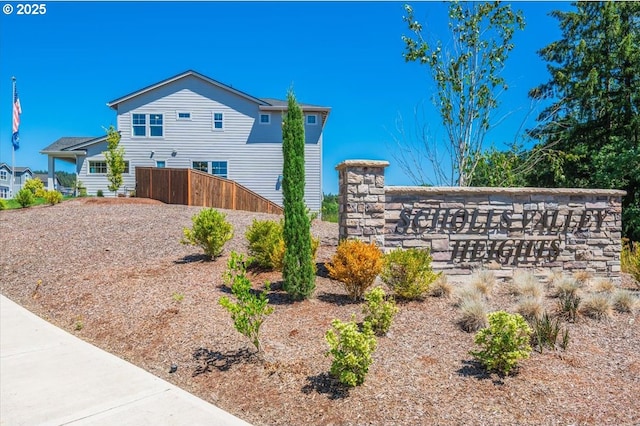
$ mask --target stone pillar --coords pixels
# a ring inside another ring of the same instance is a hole
[[[360,239],[367,242],[373,242],[380,247],[384,247],[385,207],[385,191],[384,170],[390,164],[386,161],[360,160],[347,160],[335,167],[339,174],[339,239]]]

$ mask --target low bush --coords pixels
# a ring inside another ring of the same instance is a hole
[[[267,316],[273,313],[274,309],[268,305],[269,300],[266,296],[266,292],[270,290],[269,282],[265,283],[265,291],[257,294],[251,291],[252,288],[250,280],[246,277],[246,267],[249,260],[242,255],[232,251],[228,263],[228,268],[224,276],[224,280],[226,285],[230,286],[232,294],[236,297],[236,302],[232,301],[226,296],[220,298],[219,304],[227,310],[231,315],[235,329],[249,339],[259,353],[262,351],[260,336],[260,329]]]
[[[371,355],[375,350],[377,343],[375,336],[370,324],[365,322],[361,332],[353,316],[351,321],[346,323],[337,319],[332,321],[332,328],[327,331],[325,335],[326,340],[330,346],[330,350],[326,352],[326,356],[333,356],[330,373],[345,385],[353,387],[364,383],[366,375],[373,360]]]
[[[637,298],[634,294],[627,290],[620,289],[613,293],[612,298],[612,304],[614,309],[619,312],[624,313],[629,313],[633,312],[638,302]]]
[[[23,186],[24,189],[28,189],[34,196],[40,198],[44,197],[45,191],[44,183],[39,179],[34,178],[26,180]]]
[[[98,191],[97,189],[96,196],[99,197],[104,197],[104,195],[103,190],[99,189]]]
[[[439,278],[440,274],[433,272],[431,265],[432,258],[429,251],[415,248],[409,249],[397,249],[392,251],[384,256],[383,268],[381,278],[389,287],[397,297],[410,300],[420,299],[424,297],[428,291],[431,284]]]
[[[283,235],[283,223],[270,220],[258,220],[254,219],[252,223],[248,228],[245,234],[248,244],[249,255],[254,259],[254,264],[265,269],[281,271],[283,267],[283,262],[285,249],[285,245]],[[312,254],[314,260],[321,241],[317,238],[311,236]]]
[[[23,188],[18,191],[15,196],[14,199],[21,207],[25,208],[30,206],[35,203],[35,197],[32,191],[27,188]]]
[[[391,325],[393,318],[397,313],[398,309],[393,299],[386,300],[386,295],[383,289],[379,287],[376,287],[364,295],[365,303],[363,307],[364,321],[369,323],[372,329],[377,336],[385,336]]]
[[[491,293],[496,283],[496,277],[494,272],[490,270],[486,269],[477,269],[472,273],[471,278],[471,285],[476,288],[479,292],[485,296],[489,296]]]
[[[282,239],[282,223],[270,220],[258,220],[254,219],[252,223],[247,229],[245,236],[248,242],[248,252],[258,266],[267,269],[273,269],[272,257],[281,239],[284,247],[284,242]]]
[[[636,284],[640,289],[640,243],[636,242],[631,242],[627,239],[623,239],[622,245],[622,249],[620,257],[621,263],[621,271],[629,274],[636,280]]]
[[[560,347],[565,351],[569,342],[569,333],[567,328],[561,329],[559,318],[552,318],[545,312],[539,319],[535,319],[532,323],[532,331],[531,342],[536,346],[538,351],[542,353],[544,348],[555,349],[558,341],[558,337],[562,337]],[[560,333],[562,329],[562,335]]]
[[[233,237],[233,228],[231,224],[226,221],[226,215],[212,208],[202,210],[196,215],[192,216],[193,229],[183,228],[184,238],[180,241],[184,244],[198,245],[203,248],[204,252],[213,259],[221,255],[225,243]]]
[[[453,290],[452,285],[448,281],[446,275],[441,274],[439,278],[437,279],[430,285],[428,295],[435,297],[446,297],[444,298],[450,297]]]
[[[357,300],[361,299],[367,288],[371,286],[375,279],[382,269],[382,253],[378,247],[373,243],[369,244],[359,240],[343,240],[339,244],[333,257],[327,267],[330,277],[342,282],[347,292],[352,299]]]
[[[580,312],[586,316],[599,320],[611,317],[612,313],[612,305],[608,295],[602,294],[592,294],[584,299],[580,307]]]
[[[487,316],[488,308],[486,303],[483,299],[471,298],[465,298],[460,303],[459,307],[461,315],[457,322],[461,329],[467,332],[475,332],[482,328],[487,326]]]
[[[4,199],[0,199],[0,210],[6,210],[8,207],[7,203]]]
[[[488,318],[489,326],[479,331],[475,337],[475,344],[480,346],[480,350],[473,350],[469,353],[480,361],[489,371],[495,371],[501,374],[507,375],[516,367],[519,360],[528,358],[531,351],[530,343],[531,328],[520,314],[512,314],[502,311],[489,313]]]
[[[59,191],[53,190],[49,190],[44,193],[44,197],[47,203],[51,205],[53,205],[57,204],[61,202],[63,197],[62,195]]]

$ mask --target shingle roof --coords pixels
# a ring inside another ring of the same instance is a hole
[[[281,100],[273,98],[260,98],[271,106],[278,107],[287,107],[289,102],[285,100]],[[298,102],[299,106],[303,109],[308,108],[328,108],[326,107]]]
[[[31,172],[31,169],[28,167],[24,167],[16,166],[15,169],[16,174],[18,174],[23,173],[27,171]],[[9,164],[2,162],[4,163],[0,163],[0,167],[4,167],[11,171],[13,169],[12,166],[8,165]]]
[[[50,145],[43,149],[41,152],[56,151],[63,151],[78,145],[85,143],[94,139],[98,139],[100,137],[62,137],[54,142]]]

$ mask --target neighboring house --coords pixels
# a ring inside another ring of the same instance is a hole
[[[15,167],[15,181],[13,178],[13,168],[5,163],[0,163],[0,198],[5,199],[13,198],[18,191],[22,188],[26,180],[33,178],[33,172],[27,167]],[[13,192],[11,187],[13,184]]]
[[[252,96],[193,71],[188,71],[106,103],[117,113],[117,128],[121,135],[120,145],[124,148],[126,167],[122,191],[135,189],[135,167],[157,167],[192,168],[233,180],[282,206],[281,176],[283,167],[282,144],[282,120],[287,108],[286,101]],[[61,138],[40,152],[49,156],[49,178],[54,174],[54,159],[61,158],[75,162],[78,179],[86,186],[89,196],[101,189],[105,195],[113,195],[107,190],[108,182],[106,177],[107,167],[103,152],[107,149],[106,136],[101,137]],[[305,158],[306,178],[305,195],[307,206],[314,211],[320,211],[322,196],[322,148],[323,130],[330,108],[300,103],[305,119]]]

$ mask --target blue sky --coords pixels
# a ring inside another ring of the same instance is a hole
[[[300,102],[332,107],[324,132],[323,192],[337,193],[335,165],[346,159],[388,160],[387,183],[394,185],[412,184],[391,156],[396,118],[400,115],[410,124],[417,104],[429,105],[433,93],[426,66],[404,62],[401,35],[408,33],[402,21],[402,2],[46,2],[46,15],[34,16],[0,13],[0,161],[11,164],[11,77],[15,75],[23,112],[20,125],[21,147],[16,153],[16,165],[46,170],[47,158],[38,152],[61,136],[100,136],[104,128],[115,123],[115,112],[106,106],[106,102],[189,69],[194,70],[257,97],[284,98],[291,83]],[[515,45],[503,74],[510,88],[502,97],[502,111],[516,111],[486,140],[500,147],[512,140],[529,107],[527,90],[548,79],[546,67],[535,52],[561,36],[555,19],[548,16],[550,10],[571,8],[569,2],[513,2],[512,7],[523,11],[528,26],[514,37]],[[415,13],[429,37],[447,42],[447,4],[442,2],[413,3]],[[437,112],[426,109],[434,134],[441,135]]]

